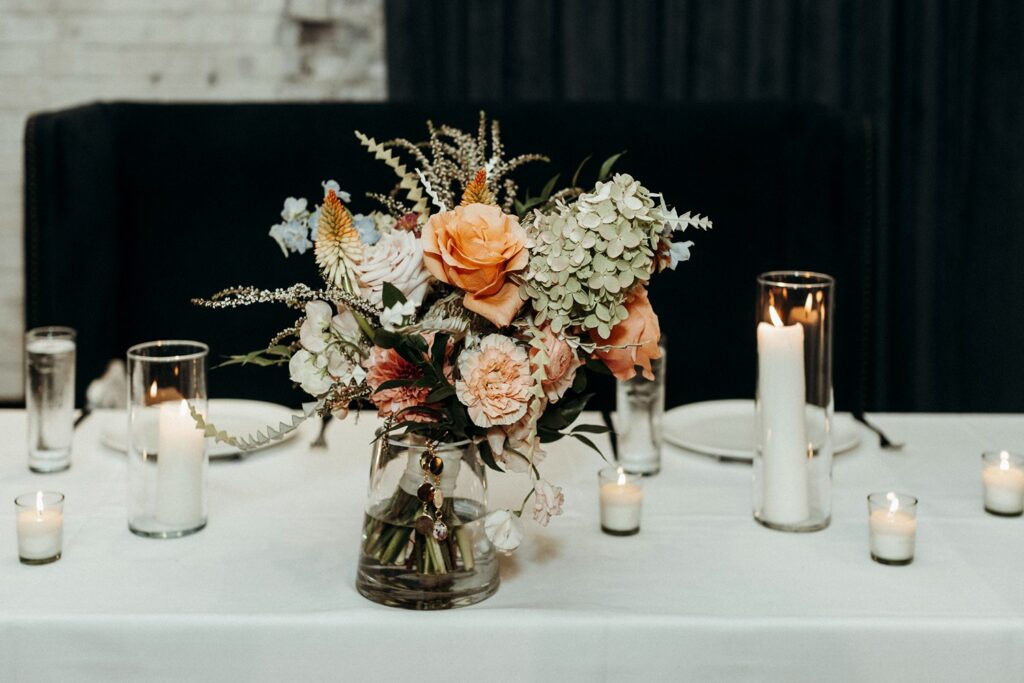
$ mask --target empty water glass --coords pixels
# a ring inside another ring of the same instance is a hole
[[[618,462],[626,473],[650,475],[660,472],[662,444],[662,419],[665,407],[665,385],[666,345],[661,343],[662,356],[650,362],[654,378],[653,382],[639,373],[631,380],[617,382],[616,421],[618,444]]]
[[[25,352],[26,364],[25,396],[28,421],[28,466],[31,471],[41,473],[62,471],[70,466],[74,416],[76,339],[76,331],[68,327],[41,327],[27,331]]]

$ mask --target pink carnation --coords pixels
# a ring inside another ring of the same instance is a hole
[[[541,383],[548,401],[555,404],[573,384],[577,370],[584,363],[568,343],[551,329],[549,325],[541,329],[545,350],[548,360],[544,368],[546,377]],[[536,358],[538,353],[537,349],[531,347],[530,352],[531,363],[535,369],[538,364]]]
[[[464,350],[459,359],[460,378],[455,385],[458,398],[465,405],[474,424],[483,427],[512,424],[525,415],[533,394],[533,384],[527,352],[510,338],[497,334],[489,334],[482,339],[478,348]]]
[[[396,351],[374,346],[363,365],[367,371],[366,381],[373,391],[369,397],[378,409],[378,414],[382,417],[394,416],[400,419],[419,422],[433,422],[433,417],[411,409],[422,406],[427,406],[426,399],[432,389],[425,387],[402,386],[376,391],[377,387],[389,380],[402,379],[416,380],[422,377],[422,371],[416,366],[400,356]],[[447,377],[451,378],[452,370],[450,363],[450,355],[453,344],[449,341],[444,370]],[[433,334],[424,335],[429,349],[433,341]]]

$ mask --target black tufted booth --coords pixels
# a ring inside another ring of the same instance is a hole
[[[395,177],[361,148],[351,132],[356,128],[380,139],[398,136],[423,139],[427,117],[474,130],[479,105],[419,106],[388,104],[176,104],[102,103],[31,117],[26,132],[26,324],[67,324],[79,329],[79,396],[111,357],[122,356],[130,344],[156,338],[194,338],[209,342],[214,358],[255,349],[289,321],[289,311],[273,308],[217,312],[192,308],[188,299],[234,284],[281,286],[317,278],[311,255],[285,258],[267,234],[287,195],[319,198],[321,179],[333,178],[353,194],[356,210],[374,207],[361,193],[390,189]],[[583,158],[592,154],[587,180],[596,174],[597,160],[627,149],[616,169],[634,174],[680,209],[710,214],[715,230],[686,236],[696,241],[690,262],[656,280],[651,295],[670,340],[668,403],[752,395],[754,380],[753,282],[760,271],[779,268],[819,269],[837,277],[836,396],[839,409],[854,409],[872,398],[867,361],[871,327],[872,239],[865,127],[821,108],[762,104],[702,106],[580,105],[495,106],[487,110],[501,120],[507,153],[543,152],[553,163],[525,168],[520,183],[536,191],[556,172],[566,181]],[[291,388],[284,370],[232,367],[210,372],[211,395],[251,397],[297,404],[302,394]]]

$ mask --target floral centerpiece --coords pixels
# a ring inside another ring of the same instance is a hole
[[[231,436],[203,423],[208,433],[245,449],[261,445],[296,427],[304,416],[345,416],[354,407],[372,405],[382,420],[377,436],[386,446],[397,434],[422,444],[423,488],[398,487],[386,505],[401,532],[368,522],[363,541],[378,562],[440,575],[474,563],[471,547],[450,530],[459,522],[440,484],[445,464],[435,453],[448,444],[470,444],[490,470],[529,473],[530,486],[519,509],[491,511],[482,522],[488,538],[499,550],[512,551],[522,539],[522,518],[526,510],[541,525],[563,512],[563,490],[543,477],[544,444],[569,436],[593,448],[589,435],[605,428],[574,424],[587,403],[587,371],[608,372],[625,381],[640,372],[651,379],[651,360],[659,357],[659,323],[646,294],[650,277],[687,259],[692,242],[674,239],[688,227],[709,228],[708,218],[669,209],[663,197],[629,175],[611,172],[616,156],[604,163],[593,187],[577,187],[578,170],[570,186],[556,190],[557,176],[537,196],[520,197],[511,173],[524,164],[547,159],[535,153],[506,159],[497,121],[488,124],[482,113],[477,134],[428,123],[429,141],[417,144],[401,138],[381,143],[356,131],[359,141],[398,176],[393,192],[369,194],[383,209],[354,214],[350,195],[334,181],[324,181],[322,201],[311,208],[306,199],[286,198],[280,221],[269,230],[285,255],[313,253],[324,282],[273,290],[237,286],[195,302],[214,309],[277,301],[302,311],[294,325],[274,335],[265,349],[232,358],[230,362],[288,366],[291,379],[313,398],[293,421],[250,436]]]

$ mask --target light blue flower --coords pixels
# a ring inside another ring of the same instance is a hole
[[[380,234],[376,227],[376,222],[372,216],[365,216],[361,214],[355,214],[353,217],[353,223],[357,230],[361,241],[364,245],[371,246],[377,243],[380,238]]]
[[[310,231],[310,239],[315,242],[318,232],[318,224],[321,213],[321,207],[318,205],[308,219],[308,223]]]
[[[671,260],[669,268],[675,270],[678,263],[689,260],[690,256],[690,247],[694,244],[691,240],[684,242],[673,242],[670,246],[670,256]]]
[[[302,254],[314,245],[308,238],[308,228],[304,222],[292,220],[285,223],[280,223],[271,227],[269,234],[279,245],[286,257],[292,252]]]
[[[351,202],[351,196],[349,192],[341,190],[339,183],[333,180],[328,180],[321,183],[324,190],[324,196],[325,198],[330,190],[334,190],[341,201],[347,204]]]
[[[284,221],[292,221],[301,220],[308,216],[307,205],[307,200],[303,198],[287,197],[284,202],[284,207],[280,215]]]

